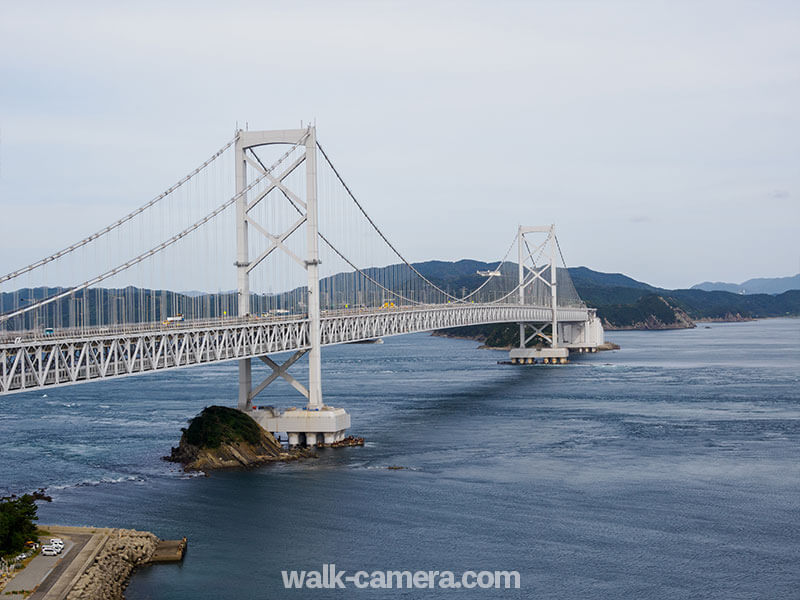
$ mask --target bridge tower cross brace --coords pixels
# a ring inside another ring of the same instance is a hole
[[[520,304],[525,304],[525,290],[538,280],[545,284],[550,290],[552,317],[550,323],[546,323],[538,328],[534,327],[534,332],[528,336],[526,332],[526,323],[519,323],[520,349],[525,349],[528,343],[538,336],[550,342],[552,349],[558,348],[557,261],[558,250],[555,235],[555,225],[547,226],[519,226],[518,235],[518,254],[519,300]],[[549,263],[538,268],[534,262],[534,258],[546,245],[549,250]],[[530,233],[547,233],[546,239],[531,249],[525,236]],[[547,336],[543,331],[547,324],[551,324],[551,336]],[[549,271],[549,281],[542,276],[545,271]]]
[[[323,406],[321,386],[321,350],[319,280],[318,219],[316,133],[314,125],[303,129],[267,131],[239,131],[235,145],[237,259],[235,264],[237,271],[238,314],[242,316],[250,315],[250,296],[249,273],[275,250],[284,251],[307,272],[308,342],[311,349],[299,351],[281,366],[266,357],[259,358],[273,369],[273,373],[254,389],[252,383],[252,367],[250,358],[239,360],[239,380],[238,409],[249,410],[253,398],[278,377],[282,377],[307,398],[309,408],[317,409]],[[300,219],[280,235],[271,234],[263,225],[256,222],[248,213],[273,190],[279,190],[301,213]],[[286,144],[305,147],[305,153],[278,174],[271,173],[247,151],[255,147],[271,144]],[[305,202],[282,183],[301,163],[305,163],[306,177]],[[297,256],[282,243],[304,223],[306,229],[307,247],[305,260]],[[248,240],[250,226],[271,241],[270,248],[254,260],[250,260]],[[266,191],[249,200],[247,192],[247,165],[269,180]],[[309,384],[307,388],[287,373],[287,368],[307,352],[309,356]]]

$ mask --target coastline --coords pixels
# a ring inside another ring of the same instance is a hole
[[[706,317],[693,319],[687,316],[679,321],[674,323],[665,324],[656,319],[651,321],[636,323],[629,326],[615,326],[604,320],[603,325],[605,331],[670,331],[696,328],[697,324],[714,323],[731,323],[750,322],[768,319],[793,318],[800,318],[794,315],[767,317],[745,317],[739,314],[729,314],[724,317]],[[496,346],[490,346],[485,344],[487,336],[483,334],[477,334],[473,336],[460,334],[451,334],[446,329],[432,331],[430,336],[473,341],[483,344],[478,349],[499,350],[510,350],[512,345]]]
[[[452,339],[457,339],[482,342],[486,340],[486,335],[481,335],[469,336],[463,335],[449,334],[447,329],[442,330],[435,330],[429,334],[433,337],[440,337]]]
[[[451,339],[456,339],[479,342],[485,342],[486,337],[482,335],[471,336],[457,335],[451,335],[447,334],[446,330],[437,330],[431,333],[431,336],[436,337],[441,337]],[[512,345],[498,346],[493,346],[482,344],[477,349],[508,351],[512,349]],[[603,342],[605,343],[598,347],[598,351],[604,351],[621,349],[619,345],[609,342]]]
[[[159,549],[168,548],[170,552],[169,560],[181,560],[186,543],[185,539],[175,542],[164,542],[151,532],[129,529],[98,527],[83,527],[41,524],[38,528],[50,535],[62,538],[68,544],[63,555],[55,557],[36,556],[28,565],[6,584],[2,590],[4,595],[28,598],[32,600],[56,599],[71,600],[122,600],[126,588],[135,569],[151,562],[161,556],[160,561],[165,560],[163,550],[159,556]]]

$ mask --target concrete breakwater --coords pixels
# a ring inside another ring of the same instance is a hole
[[[66,597],[67,600],[121,600],[132,571],[137,567],[151,561],[160,540],[153,533],[125,529],[112,529],[108,534],[104,544],[100,546],[93,560],[73,584]]]
[[[187,544],[186,538],[173,541],[161,540],[152,533],[128,529],[40,525],[40,538],[44,543],[50,536],[60,538],[63,543],[63,552],[56,556],[39,554],[3,588],[2,596],[20,594],[33,600],[121,600],[132,573],[137,567],[154,562],[174,562],[182,560]]]

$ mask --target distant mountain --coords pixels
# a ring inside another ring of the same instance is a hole
[[[739,284],[720,282],[705,282],[695,285],[690,289],[697,289],[707,291],[723,291],[740,294],[779,294],[791,290],[800,290],[800,274],[788,277],[770,278],[757,278],[751,279]]]
[[[583,300],[590,306],[596,308],[607,329],[654,329],[693,326],[692,320],[737,321],[755,318],[800,315],[800,291],[794,290],[771,293],[753,293],[744,295],[726,290],[682,289],[673,290],[654,287],[620,274],[610,274],[593,271],[584,267],[570,269],[576,289]],[[671,319],[664,310],[667,305],[674,315]]]
[[[595,308],[607,329],[662,329],[694,326],[696,320],[721,321],[737,321],[763,317],[800,316],[800,289],[780,292],[739,294],[726,291],[708,291],[696,288],[672,290],[656,287],[619,273],[602,273],[583,266],[568,269],[580,298],[590,307]],[[235,291],[207,294],[195,291],[179,293],[170,291],[129,288],[123,289],[97,289],[76,292],[73,296],[51,304],[37,316],[29,312],[21,328],[58,325],[72,319],[90,325],[111,322],[118,314],[139,315],[145,320],[163,319],[170,315],[184,314],[187,318],[235,315],[238,302]],[[461,260],[456,262],[434,261],[415,263],[414,267],[433,283],[457,295],[473,290],[487,280],[477,272],[499,269],[499,263],[470,260]],[[301,287],[278,296],[251,296],[254,315],[300,304],[306,289]],[[32,300],[55,295],[61,288],[34,288],[0,293],[0,313],[9,312]],[[503,340],[512,345],[517,329],[514,325],[472,327],[464,335]],[[322,279],[321,284],[324,290],[345,289],[353,286],[354,273],[342,273]],[[384,281],[395,266],[366,268],[367,275]],[[794,280],[800,288],[800,275],[790,278],[750,280],[753,282],[776,282]],[[515,273],[518,265],[512,262],[504,265],[502,271]],[[372,306],[375,299],[366,292],[365,303]],[[410,273],[401,271],[396,277],[411,277]],[[559,283],[567,274],[559,268]]]
[[[800,291],[788,291],[777,294],[759,293],[743,295],[726,291],[708,291],[700,289],[682,289],[672,290],[653,286],[620,273],[604,273],[580,266],[568,269],[577,292],[587,305],[597,310],[607,329],[662,329],[694,326],[694,320],[724,321],[737,321],[755,318],[800,315]],[[457,262],[433,261],[415,264],[416,268],[434,283],[454,289],[474,289],[483,280],[475,271],[495,269],[497,264],[471,260],[462,260]],[[490,327],[480,329],[488,339]]]
[[[740,285],[731,283],[719,282],[710,282],[706,281],[695,285],[689,289],[696,289],[706,291],[723,291],[731,293],[744,293]]]
[[[672,290],[655,287],[622,274],[598,272],[586,267],[569,268],[577,292],[588,306],[596,309],[606,329],[638,329],[642,330],[688,328],[695,327],[695,321],[740,321],[758,318],[800,315],[800,290],[791,290],[775,294],[765,293],[741,294],[728,291],[706,291],[702,289],[684,289]],[[512,323],[458,328],[439,333],[480,340],[493,347],[514,346],[518,344],[518,327]],[[447,273],[447,263],[437,262],[437,268]],[[482,269],[486,263],[479,263]]]
[[[580,287],[584,288],[597,286],[602,287],[630,288],[654,290],[659,289],[646,283],[641,282],[620,273],[605,273],[592,270],[586,267],[569,267],[569,272],[576,287]]]
[[[413,266],[429,278],[434,278],[440,281],[449,281],[458,280],[463,277],[471,277],[476,276],[478,270],[492,270],[498,266],[499,262],[488,263],[470,259],[464,259],[454,262],[435,260],[413,263]]]

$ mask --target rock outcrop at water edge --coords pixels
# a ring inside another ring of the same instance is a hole
[[[178,446],[173,448],[166,460],[181,463],[186,471],[205,471],[224,468],[247,467],[260,465],[268,462],[287,461],[316,456],[312,450],[302,449],[285,450],[271,433],[265,430],[247,414],[232,408],[220,406],[211,406],[206,408],[196,417],[191,420],[188,428],[184,429]]]
[[[154,534],[135,530],[113,530],[105,544],[92,563],[80,577],[67,595],[66,600],[122,600],[124,589],[132,572],[136,567],[148,562],[155,552],[159,540]]]

